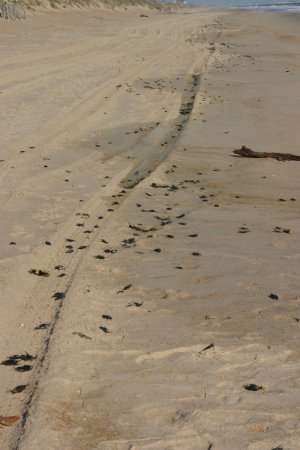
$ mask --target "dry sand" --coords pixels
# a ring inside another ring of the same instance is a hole
[[[300,92],[299,19],[293,16],[219,11],[173,14],[142,10],[110,11],[90,10],[46,11],[30,15],[26,22],[0,23],[0,115],[1,155],[0,172],[1,276],[0,353],[2,362],[12,355],[32,354],[37,359],[24,361],[16,358],[16,366],[0,365],[0,415],[21,417],[12,427],[1,427],[1,449],[202,450],[244,450],[299,449],[299,332],[300,328],[299,251],[299,162],[234,157],[232,151],[246,145],[254,150],[299,154]],[[28,273],[30,269],[47,271],[48,278]],[[246,390],[244,386],[252,383],[263,389]],[[12,394],[12,388],[27,385],[22,392]],[[26,365],[32,370],[25,372],[14,370]]]

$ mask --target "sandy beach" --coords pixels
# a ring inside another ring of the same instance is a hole
[[[279,152],[300,156],[299,137],[300,109],[300,18],[295,15],[213,10],[160,11],[134,8],[118,10],[71,9],[29,12],[26,21],[0,21],[0,265],[0,423],[0,449],[41,450],[300,450],[299,340],[300,322],[299,244],[300,160],[280,161],[273,158],[245,158],[233,153],[244,145],[257,152]],[[10,424],[2,417],[15,417]]]

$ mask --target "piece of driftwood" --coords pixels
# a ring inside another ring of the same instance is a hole
[[[254,151],[250,149],[245,146],[242,146],[241,149],[237,149],[233,151],[236,155],[238,155],[242,157],[255,158],[273,158],[279,161],[290,161],[294,160],[296,161],[300,161],[300,156],[286,153],[261,152]]]

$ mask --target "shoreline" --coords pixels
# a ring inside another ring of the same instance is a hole
[[[27,22],[0,25],[3,64],[0,70],[1,196],[1,211],[1,362],[11,355],[31,354],[37,359],[11,367],[0,365],[1,416],[19,415],[21,419],[11,427],[1,427],[2,449],[76,449],[127,450],[196,449],[249,450],[296,449],[299,442],[297,391],[299,313],[298,248],[299,186],[299,163],[234,157],[233,150],[245,145],[256,151],[300,154],[297,126],[299,119],[300,33],[293,15],[218,10],[189,14],[167,14],[158,12],[87,10],[67,10],[62,14],[32,15]],[[25,364],[31,366],[26,374],[13,370]],[[36,276],[32,269],[46,271],[50,276]],[[27,387],[17,395],[10,392],[20,385]],[[255,392],[244,388],[252,384],[259,388]]]

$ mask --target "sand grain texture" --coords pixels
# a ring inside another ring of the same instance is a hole
[[[0,346],[1,362],[10,357],[16,365],[0,365],[1,416],[22,416],[16,424],[1,428],[1,449],[202,450],[270,450],[277,447],[292,450],[299,448],[299,170],[299,162],[234,157],[233,150],[244,145],[258,152],[272,151],[299,155],[300,37],[298,23],[294,16],[208,11],[190,14],[170,14],[139,10],[121,11],[89,10],[36,13],[23,23],[1,23],[0,113],[1,153],[0,174],[1,282]],[[29,366],[22,372],[14,369]]]

